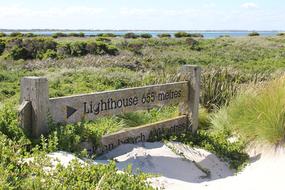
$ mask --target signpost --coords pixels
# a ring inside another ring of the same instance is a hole
[[[24,77],[21,81],[21,95],[19,113],[21,125],[25,130],[30,132],[31,136],[35,138],[39,138],[41,134],[45,134],[49,131],[47,122],[49,117],[56,123],[68,124],[71,123],[76,123],[83,120],[87,121],[94,120],[100,117],[122,114],[135,111],[151,109],[157,107],[166,106],[172,104],[179,104],[180,112],[181,116],[176,118],[148,125],[109,135],[102,138],[102,147],[107,150],[118,145],[123,142],[127,143],[132,139],[138,139],[131,142],[136,142],[140,139],[142,141],[147,141],[150,135],[151,131],[155,130],[166,131],[163,129],[172,129],[176,134],[178,128],[185,130],[191,129],[194,133],[198,127],[198,115],[200,84],[200,77],[201,71],[200,67],[187,65],[182,67],[180,74],[181,82],[177,82],[171,83],[124,89],[72,96],[53,98],[48,98],[48,80],[43,77]]]

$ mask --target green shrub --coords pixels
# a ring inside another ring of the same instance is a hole
[[[247,35],[252,37],[255,36],[259,36],[261,35],[257,32],[252,32]]]
[[[285,36],[285,33],[283,32],[279,33],[278,32],[277,36]],[[1,33],[0,35],[1,37]]]
[[[133,40],[135,41],[130,41],[127,45],[128,50],[132,51],[133,52],[138,55],[141,55],[142,54],[141,50],[142,50],[144,46],[144,42],[140,40]]]
[[[77,33],[75,33],[71,32],[73,33],[68,33],[67,36],[72,37],[85,37],[85,34],[83,32]],[[64,37],[66,36],[62,36],[62,34],[60,34],[62,38],[63,37]],[[60,37],[58,34],[55,36]]]
[[[107,54],[115,56],[119,54],[119,51],[117,47],[113,45],[108,45],[107,48],[106,52]]]
[[[76,42],[67,43],[63,43],[59,44],[57,48],[57,52],[59,57],[62,58],[73,56],[77,57],[78,56],[82,56],[87,54],[100,55],[108,54],[111,55],[118,55],[119,51],[115,46],[99,41],[88,41],[90,42],[74,41]]]
[[[30,60],[31,59],[40,58],[40,55],[44,53],[48,50],[54,50],[55,52],[57,45],[57,43],[50,38],[35,37],[37,38],[27,39],[23,39],[23,46],[28,52]]]
[[[54,38],[63,37],[67,37],[68,35],[64,33],[60,32],[56,33],[53,33],[52,36]]]
[[[152,38],[152,35],[148,33],[147,33],[140,34],[140,37],[143,38],[148,38],[146,39],[151,38]]]
[[[0,39],[2,37],[6,37],[7,36],[6,33],[0,32]]]
[[[100,37],[95,39],[97,40],[95,41],[99,41],[109,43],[111,42],[111,39],[106,37]]]
[[[70,56],[71,55],[70,44],[71,43],[59,43],[57,47],[57,53],[60,59],[61,58],[65,58]]]
[[[184,143],[191,146],[196,146],[207,150],[215,154],[220,158],[225,161],[229,163],[230,168],[232,168],[238,171],[241,171],[246,165],[249,161],[249,156],[248,156],[245,151],[246,145],[243,141],[239,141],[232,143],[227,140],[231,137],[231,134],[227,131],[222,131],[212,132],[208,130],[198,130],[196,134],[192,134],[191,132],[184,134],[172,137],[173,140]]]
[[[192,36],[188,33],[184,32],[178,32],[173,35],[177,38],[187,37],[191,37]]]
[[[0,39],[0,56],[1,56],[5,49],[6,43],[5,45],[5,41]]]
[[[203,34],[197,33],[193,33],[189,35],[191,36],[189,37],[198,37],[203,38],[204,37]]]
[[[25,37],[36,37],[37,35],[33,33],[26,33],[22,35]]]
[[[21,59],[31,59],[40,58],[43,53],[50,49],[51,50],[56,50],[57,43],[51,39],[47,38],[36,37],[34,38],[12,38],[8,40],[7,39],[6,46],[7,52],[9,57],[16,60]]]
[[[86,45],[86,51],[90,54],[96,55],[99,54],[99,48],[97,44],[97,42],[92,41],[88,41]]]
[[[124,33],[124,38],[131,39],[129,38],[135,39],[139,37],[140,36],[134,33],[126,33],[125,35]]]
[[[68,33],[67,36],[72,37],[79,37],[79,34],[77,33]]]
[[[73,56],[82,56],[87,54],[86,47],[87,43],[86,42],[76,41],[78,42],[74,42],[70,43],[70,55]]]
[[[24,59],[28,59],[29,58],[28,53],[28,52],[25,48],[21,47],[20,47],[16,45],[17,46],[13,46],[9,51],[8,57],[9,57],[14,60]]]
[[[12,34],[11,32],[9,36],[12,37],[23,37],[24,35],[22,33],[18,32],[12,32]]]
[[[214,117],[212,122],[216,128],[226,128],[231,129],[237,133],[242,138],[248,141],[255,140],[263,142],[271,143],[276,145],[284,143],[285,137],[285,81],[284,76],[283,78],[266,83],[257,87],[253,86],[247,89],[230,102],[229,106],[224,109]]]
[[[57,54],[58,53],[54,50],[49,49],[39,57],[42,57],[40,58],[45,60],[48,59],[57,59],[58,58]]]
[[[107,53],[108,48],[108,44],[105,43],[100,41],[98,41],[96,42],[98,47],[98,51],[97,51],[99,55],[103,55]]]
[[[186,40],[185,40],[187,45],[189,45],[192,50],[196,50],[200,51],[201,49],[199,45],[199,42],[196,40],[192,38],[186,38]]]
[[[116,34],[110,33],[101,33],[96,36],[101,37],[106,37],[104,38],[109,37],[116,37]]]
[[[167,33],[161,33],[163,34],[158,34],[158,37],[163,38],[170,38],[171,36],[171,34]]]

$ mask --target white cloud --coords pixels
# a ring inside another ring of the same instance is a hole
[[[247,2],[245,3],[244,3],[240,6],[243,8],[249,9],[253,9],[258,8],[257,4],[251,2]]]
[[[83,6],[73,6],[62,8],[51,8],[44,10],[37,10],[26,8],[25,8],[18,6],[1,6],[0,9],[0,18],[16,17],[20,18],[27,17],[35,18],[40,17],[61,17],[72,16],[76,16],[76,15],[81,17],[85,15],[89,15],[91,16],[100,14],[104,12],[104,9],[100,8]]]

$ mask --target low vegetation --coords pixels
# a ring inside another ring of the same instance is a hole
[[[247,35],[249,36],[259,36],[261,35],[257,32],[252,32]]]
[[[7,59],[17,60],[22,59],[26,60],[31,59],[46,59],[50,58],[53,59],[69,57],[76,57],[85,55],[89,54],[102,55],[106,54],[113,55],[117,55],[119,52],[117,48],[109,43],[107,43],[100,41],[87,41],[59,42],[55,41],[51,38],[43,37],[28,38],[17,37],[13,38],[5,38],[1,39],[0,44],[0,55],[3,54],[4,58]]]
[[[278,145],[283,144],[285,139],[284,137],[285,131],[285,109],[284,111],[285,103],[285,80],[283,76],[282,78],[273,80],[273,81],[263,83],[259,85],[254,85],[242,92],[231,101],[229,105],[218,112],[214,117],[212,122],[216,128],[228,128],[231,130],[241,138],[249,142],[252,141],[257,141],[261,143],[268,143]]]
[[[114,38],[106,35],[80,38],[71,33],[70,36],[53,38],[43,37],[17,37],[4,36],[0,37],[0,171],[0,189],[69,189],[73,188],[90,189],[152,189],[145,180],[150,175],[141,173],[133,176],[128,169],[125,173],[118,173],[114,162],[106,165],[92,165],[84,166],[75,161],[67,168],[59,165],[50,172],[46,172],[46,168],[51,166],[46,154],[53,151],[62,150],[69,151],[81,156],[93,158],[97,155],[87,155],[86,151],[80,146],[81,142],[91,141],[96,145],[102,135],[114,132],[123,128],[132,127],[172,117],[178,115],[178,109],[176,105],[151,110],[104,118],[91,122],[82,122],[72,125],[57,125],[50,123],[50,134],[41,138],[40,142],[29,139],[19,126],[17,115],[17,107],[19,99],[19,82],[22,76],[46,76],[49,80],[49,96],[54,97],[131,87],[179,81],[177,73],[181,66],[187,64],[196,64],[202,67],[202,80],[200,104],[200,129],[197,134],[185,134],[169,137],[157,137],[156,140],[164,138],[168,140],[176,140],[192,146],[202,147],[216,154],[222,159],[228,162],[231,167],[238,170],[242,169],[248,161],[248,156],[245,152],[246,143],[250,140],[255,140],[268,143],[279,144],[284,143],[284,107],[285,101],[284,78],[280,77],[284,71],[285,62],[284,45],[285,40],[283,36],[267,37],[258,37],[204,39],[186,36],[171,39],[168,33],[157,38],[151,38],[129,34],[123,38]],[[35,162],[22,162],[27,158],[34,158]],[[228,141],[232,137],[237,137],[237,141],[233,142]]]

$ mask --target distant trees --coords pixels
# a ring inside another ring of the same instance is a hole
[[[252,37],[255,36],[260,36],[260,34],[259,33],[254,31],[254,32],[249,33],[248,36]]]
[[[5,41],[0,39],[0,54],[1,56],[4,51],[5,49]]]
[[[22,33],[18,32],[12,32],[12,34],[11,32],[9,36],[12,37],[23,37],[24,35]]]
[[[53,33],[52,36],[53,38],[64,37],[85,37],[85,34],[83,32],[77,33],[71,32],[73,33],[68,33],[56,32],[58,33]]]
[[[89,41],[91,42],[82,41],[62,42],[60,43],[53,40],[53,38],[47,37],[35,37],[31,38],[15,37],[10,38],[4,38],[0,39],[0,55],[4,54],[3,55],[5,59],[11,59],[15,60],[24,59],[24,60],[31,59],[42,59],[53,58],[51,59],[70,57],[75,57],[82,56],[88,54],[102,55],[106,54],[111,55],[116,55],[120,52],[116,47],[112,45],[108,42],[98,41]]]
[[[159,36],[157,37],[162,38],[170,38],[171,36],[171,34],[167,33],[162,33],[157,35]]]
[[[131,39],[135,39],[139,37],[140,36],[132,32],[124,34],[124,38]]]
[[[204,37],[202,34],[198,33],[194,33],[190,34],[192,33],[180,32],[178,32],[173,35],[177,38],[190,37],[202,37],[200,38]]]
[[[96,36],[100,37],[115,37],[118,35],[111,33],[101,33]]]
[[[1,32],[0,33],[0,37],[4,37],[7,36],[5,33]]]
[[[148,33],[143,33],[139,35],[141,36],[139,37],[144,38],[152,38],[152,35]]]

